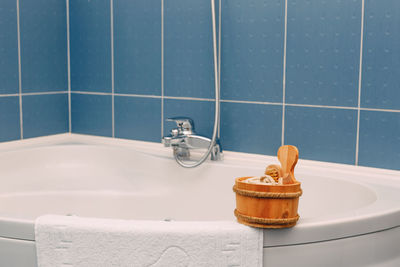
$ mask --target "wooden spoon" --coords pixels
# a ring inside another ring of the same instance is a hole
[[[294,176],[294,169],[296,164],[298,160],[298,154],[299,156],[298,149],[294,146],[288,145],[284,145],[279,148],[277,153],[278,159],[279,160],[281,164],[282,170],[283,183],[293,183],[297,182]]]

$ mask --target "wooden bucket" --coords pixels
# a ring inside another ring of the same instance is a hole
[[[293,184],[277,185],[267,185],[246,183],[241,181],[251,177],[240,177],[235,180],[235,185],[233,189],[236,194],[236,204],[235,215],[239,223],[255,227],[264,228],[287,228],[295,226],[295,225],[299,218],[298,212],[298,206],[299,198],[302,193],[299,182]]]

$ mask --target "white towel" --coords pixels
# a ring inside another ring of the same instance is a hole
[[[38,267],[56,267],[60,266],[69,267],[135,266],[170,267],[202,267],[221,266],[262,267],[263,231],[259,229],[244,226],[232,221],[201,222],[157,221],[143,221],[85,218],[70,216],[44,215],[38,218],[35,225],[35,237],[38,263]]]

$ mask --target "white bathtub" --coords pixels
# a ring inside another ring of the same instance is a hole
[[[185,169],[178,166],[172,158],[171,151],[160,144],[78,135],[63,134],[54,136],[0,144],[0,266],[36,266],[34,226],[35,217],[45,214],[74,214],[80,216],[127,219],[178,220],[235,220],[233,213],[235,200],[232,190],[235,177],[262,174],[266,164],[279,163],[275,157],[231,152],[225,152],[225,159],[221,162],[208,162],[195,169]],[[335,266],[400,266],[400,172],[378,169],[300,160],[295,170],[296,178],[302,182],[303,194],[300,200],[299,211],[301,218],[296,227],[287,230],[264,230],[264,266]]]

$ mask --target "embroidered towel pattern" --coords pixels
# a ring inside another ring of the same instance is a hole
[[[38,218],[35,225],[35,234],[38,264],[39,267],[53,267],[57,266],[70,267],[110,266],[167,267],[205,267],[218,266],[241,267],[262,267],[263,232],[259,229],[244,226],[233,221],[207,222],[188,222],[142,221],[87,218],[72,216],[45,215]]]

